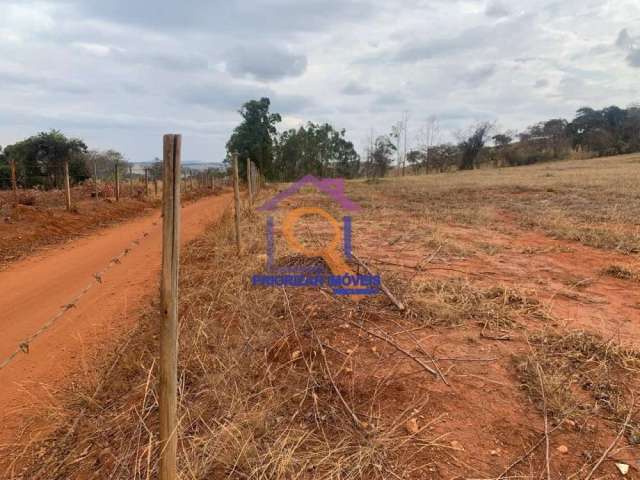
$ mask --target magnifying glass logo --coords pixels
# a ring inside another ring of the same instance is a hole
[[[343,243],[343,231],[339,222],[324,209],[315,207],[302,207],[290,211],[285,217],[283,221],[283,235],[290,247],[295,251],[309,257],[322,257],[329,267],[334,275],[352,274],[353,273],[339,250],[339,246]],[[315,248],[302,244],[295,234],[294,229],[299,220],[303,217],[316,214],[326,220],[331,226],[333,230],[333,237],[327,245]]]
[[[340,252],[339,247],[343,242],[344,238],[344,232],[340,223],[324,209],[315,207],[302,207],[290,211],[284,218],[282,227],[283,235],[289,246],[295,251],[303,255],[310,257],[319,257],[323,258],[334,276],[354,276],[354,273],[346,262],[342,253]],[[308,215],[318,215],[327,221],[331,226],[333,230],[333,237],[327,245],[315,248],[302,244],[295,234],[294,228],[300,219]],[[348,296],[357,301],[363,295],[353,294]]]

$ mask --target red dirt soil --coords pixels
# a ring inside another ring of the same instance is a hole
[[[362,249],[361,254],[375,265],[412,281],[466,277],[477,286],[512,286],[532,291],[553,318],[545,322],[520,318],[521,327],[510,332],[511,340],[506,342],[482,338],[477,325],[469,324],[456,328],[437,328],[437,334],[427,328],[413,332],[413,337],[435,358],[484,358],[492,360],[455,363],[443,360],[439,365],[451,380],[451,386],[436,382],[426,384],[415,375],[415,369],[387,361],[386,369],[372,360],[372,367],[360,370],[377,372],[382,376],[392,371],[405,380],[396,395],[400,398],[420,393],[431,398],[432,410],[425,418],[445,417],[433,429],[434,435],[447,435],[445,444],[456,441],[451,460],[439,463],[436,478],[451,478],[464,470],[482,478],[493,478],[523,452],[523,432],[530,432],[530,444],[539,439],[543,429],[540,417],[514,380],[512,356],[525,354],[530,350],[525,335],[548,327],[566,333],[577,330],[587,331],[636,349],[640,346],[640,290],[636,281],[613,278],[602,273],[610,265],[638,266],[638,258],[552,238],[536,231],[524,231],[506,217],[498,224],[506,233],[477,226],[447,225],[439,228],[459,245],[473,246],[486,241],[500,249],[495,254],[484,254],[476,250],[465,258],[449,259],[437,254],[425,265],[429,252],[413,250],[410,242],[386,246],[383,255],[379,249]],[[599,455],[613,440],[616,431],[591,418],[584,426],[560,429],[551,440],[554,469],[565,475],[578,470],[586,459],[581,455],[599,445],[594,454]],[[601,478],[618,478],[612,460],[630,464],[633,472],[626,478],[638,478],[637,471],[640,466],[640,448],[620,442],[600,471]],[[570,455],[559,455],[555,448],[562,444],[571,445]],[[380,342],[378,354],[394,351]],[[357,349],[352,344],[344,345],[334,339],[342,349]],[[376,245],[376,241],[359,239],[362,245]],[[411,350],[413,343],[410,338],[404,346]],[[390,238],[397,228],[387,233]]]
[[[73,211],[68,212],[62,207],[43,205],[32,206],[20,205],[15,208],[7,208],[0,210],[0,269],[13,262],[27,255],[31,255],[44,247],[62,243],[67,240],[90,234],[98,229],[149,213],[153,210],[154,202],[134,199],[123,199],[119,202],[113,202],[85,200],[75,203]]]
[[[14,351],[20,342],[39,328],[93,280],[94,273],[100,271],[144,232],[149,233],[124,259],[105,274],[101,285],[95,286],[50,329],[34,341],[28,354],[20,354],[6,367],[0,371],[0,403],[3,407],[0,416],[0,422],[3,426],[0,436],[0,443],[5,444],[14,440],[21,429],[24,419],[21,414],[35,404],[46,403],[49,397],[48,386],[58,385],[79,372],[88,373],[88,358],[97,349],[111,344],[136,321],[134,314],[157,289],[161,254],[161,222],[159,212],[106,229],[87,237],[70,242],[59,248],[44,252],[13,264],[0,273],[0,310],[2,314],[0,321],[0,358],[3,359]],[[230,193],[219,196],[204,198],[183,207],[181,237],[182,243],[188,242],[204,232],[206,226],[219,220],[231,199]]]

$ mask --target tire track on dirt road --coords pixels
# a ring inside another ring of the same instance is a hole
[[[28,354],[20,354],[8,365],[0,371],[0,444],[13,441],[23,422],[21,413],[41,402],[48,403],[48,387],[62,384],[75,374],[88,369],[86,362],[94,351],[114,343],[118,337],[136,322],[135,313],[158,291],[161,256],[161,221],[159,211],[154,214],[118,225],[17,262],[0,273],[0,358],[4,358],[13,352],[19,343],[38,329],[86,286],[100,270],[145,232],[149,233],[123,260],[104,275],[101,283],[88,291],[56,324],[33,343]],[[231,193],[207,198],[185,205],[182,210],[181,243],[185,243],[204,233],[206,226],[219,220],[231,199]]]

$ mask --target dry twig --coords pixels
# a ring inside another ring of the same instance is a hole
[[[632,402],[632,405],[622,427],[613,441],[609,446],[603,453],[590,472],[585,478],[585,480],[590,480],[596,471],[600,466],[605,459],[613,449],[624,433],[631,419],[633,412],[634,402]]]
[[[384,283],[381,279],[380,282],[380,288],[396,307],[401,311],[405,311],[405,305],[396,298]],[[369,275],[374,275],[371,269],[360,259],[352,252],[352,256],[356,261],[360,265],[367,271]]]
[[[440,376],[437,371],[433,369],[427,365],[420,359],[405,349],[389,338],[385,335],[381,334],[371,331],[356,323],[351,320],[349,323],[369,334],[384,341],[417,363],[427,371],[437,377]]]

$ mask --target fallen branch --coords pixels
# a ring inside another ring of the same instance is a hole
[[[420,359],[396,343],[386,336],[377,333],[369,330],[358,324],[352,321],[348,322],[365,332],[375,337],[384,341],[395,348],[398,351],[410,358],[417,363],[428,372],[437,377],[441,377],[438,372],[427,365]]]
[[[589,473],[585,478],[585,480],[590,480],[593,475],[600,466],[605,459],[613,449],[624,433],[631,419],[633,411],[633,403],[622,427],[613,441],[605,451]]]
[[[440,361],[463,362],[493,362],[497,360],[497,358],[496,357],[490,358],[473,358],[453,357],[435,357],[435,360]]]
[[[396,298],[386,286],[381,278],[380,283],[380,288],[396,307],[401,311],[405,311],[405,305]],[[368,266],[352,252],[352,256],[356,261],[360,265],[366,270],[368,274],[373,276],[374,274]]]
[[[564,421],[565,420],[561,420],[555,427],[548,431],[545,435],[520,457],[510,464],[495,480],[500,480],[504,478],[512,469],[531,455],[546,439],[552,433],[563,425]]]
[[[336,384],[331,372],[326,356],[326,352],[323,345],[322,341],[318,337],[315,331],[315,328],[310,324],[313,335],[320,348],[321,354],[327,375],[334,390],[345,408],[349,413],[355,425],[360,428],[364,426],[355,413],[348,404],[344,398]]]
[[[547,480],[551,480],[550,463],[550,457],[549,453],[550,445],[549,433],[548,424],[548,416],[546,398],[544,383],[543,378],[543,372],[542,368],[538,363],[537,367],[543,403],[544,418],[545,438],[545,463],[547,476]]]
[[[501,336],[496,336],[488,335],[483,332],[481,332],[479,337],[486,339],[500,341],[511,341],[512,337],[511,336],[506,334]]]
[[[433,364],[438,374],[441,378],[444,383],[448,386],[450,386],[450,385],[445,376],[442,372],[435,358],[414,338],[415,344],[416,342],[417,347],[422,353],[428,357]]]

